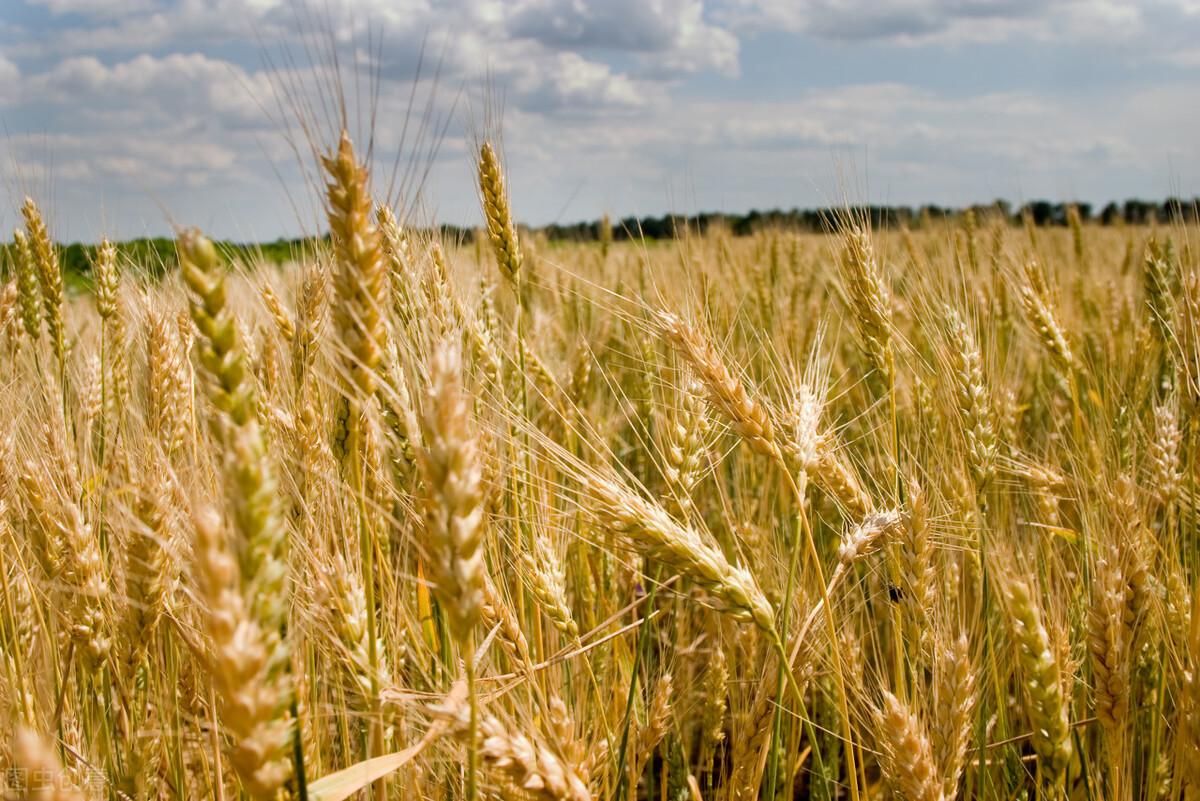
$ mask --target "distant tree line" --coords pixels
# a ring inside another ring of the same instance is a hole
[[[845,209],[835,208],[812,209],[752,210],[744,214],[708,212],[685,216],[629,217],[610,223],[612,239],[616,241],[633,238],[668,239],[679,236],[681,232],[702,233],[715,226],[738,236],[748,235],[764,229],[787,228],[811,232],[827,231],[846,215]],[[1092,204],[1033,201],[1017,207],[1003,200],[970,207],[979,216],[1001,216],[1013,224],[1021,223],[1027,216],[1036,226],[1066,226],[1069,207],[1075,206],[1082,221],[1105,225],[1190,222],[1200,219],[1200,201],[1200,197],[1191,199],[1169,198],[1161,202],[1130,199],[1122,203],[1110,202],[1097,212]],[[959,217],[967,209],[926,205],[922,206],[871,206],[855,208],[854,213],[859,219],[870,219],[872,226],[894,228],[902,226],[917,229],[930,222]],[[539,229],[549,240],[594,241],[604,239],[605,219],[568,224],[552,224]]]
[[[704,212],[692,215],[669,215],[596,220],[528,228],[551,242],[607,242],[633,239],[666,240],[689,234],[703,233],[715,228],[739,237],[777,228],[819,233],[835,227],[848,211],[839,208],[795,209],[752,210],[743,214]],[[1097,212],[1092,204],[1031,201],[1016,208],[1004,200],[969,207],[981,218],[1003,219],[1014,225],[1028,220],[1038,227],[1067,225],[1068,210],[1074,206],[1083,222],[1103,225],[1196,222],[1200,219],[1200,197],[1189,200],[1171,197],[1160,202],[1130,199],[1122,203],[1110,202]],[[967,209],[929,205],[921,206],[867,206],[853,209],[855,218],[870,221],[873,227],[918,229],[931,223],[960,217]],[[219,248],[232,263],[287,263],[310,255],[321,239],[299,238],[262,243],[220,243]],[[134,264],[154,278],[176,268],[175,240],[161,237],[129,240],[118,244],[119,256],[125,264]],[[60,259],[69,283],[86,285],[97,246],[72,242],[60,249]],[[475,228],[445,225],[438,230],[449,241],[470,242],[483,231]],[[11,276],[13,252],[11,242],[0,244],[0,275]]]
[[[118,261],[120,265],[135,265],[140,274],[156,280],[177,267],[176,243],[173,238],[159,237],[134,239],[117,243]],[[265,262],[279,264],[302,259],[313,251],[317,241],[311,237],[254,244],[229,242],[218,243],[218,249],[230,263],[252,264]],[[98,246],[93,244],[72,243],[58,248],[60,263],[69,285],[87,285]],[[0,245],[0,274],[6,278],[12,274],[14,253],[11,241]]]

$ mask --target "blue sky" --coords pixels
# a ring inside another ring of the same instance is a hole
[[[290,88],[311,99],[331,76],[304,57],[337,47],[350,93],[379,77],[374,170],[381,194],[390,183],[411,96],[419,100],[400,157],[400,198],[412,207],[420,183],[419,218],[472,225],[480,219],[471,175],[472,147],[481,131],[501,131],[516,214],[529,223],[673,212],[823,205],[841,202],[966,204],[998,198],[1092,201],[1200,192],[1200,0],[446,0],[0,0],[0,169],[11,202],[0,207],[0,225],[12,227],[21,193],[31,193],[50,209],[58,237],[71,240],[164,233],[174,220],[237,239],[268,239],[317,229],[311,155],[277,93]],[[445,132],[435,156],[417,133],[422,122]],[[426,55],[421,73],[414,71],[423,42]]]

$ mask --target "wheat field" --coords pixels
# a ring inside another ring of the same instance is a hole
[[[849,208],[822,235],[773,228],[742,238],[714,229],[673,240],[554,244],[516,227],[497,151],[481,146],[477,190],[486,223],[472,242],[443,241],[376,200],[365,161],[347,136],[324,145],[328,238],[314,256],[285,266],[232,262],[195,228],[178,231],[178,267],[160,280],[109,244],[97,250],[88,291],[65,291],[49,208],[25,199],[0,302],[0,555],[0,759],[9,796],[34,799],[695,799],[1200,799],[1200,535],[1196,524],[1200,439],[1200,266],[1188,227],[1021,226],[985,213],[925,219],[911,229],[872,228]]]

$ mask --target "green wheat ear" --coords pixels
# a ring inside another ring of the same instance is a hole
[[[292,771],[286,751],[290,735],[289,707],[293,698],[288,641],[284,638],[289,612],[287,533],[280,514],[274,470],[259,421],[256,396],[240,331],[228,303],[225,269],[212,242],[194,229],[180,233],[177,243],[181,272],[193,295],[190,312],[200,336],[199,355],[208,375],[208,393],[218,411],[227,486],[237,537],[231,545],[218,517],[210,508],[195,515],[196,569],[203,581],[207,628],[213,643],[210,665],[223,723],[234,741],[230,759],[254,799],[273,799]]]

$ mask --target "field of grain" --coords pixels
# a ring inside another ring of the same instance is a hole
[[[318,258],[283,266],[231,263],[199,230],[179,231],[179,268],[164,276],[100,247],[87,293],[65,293],[47,207],[27,199],[0,300],[0,649],[0,762],[8,795],[34,799],[664,799],[1138,799],[1200,799],[1200,546],[1196,505],[1200,469],[1200,267],[1188,227],[1021,226],[983,213],[925,220],[911,230],[872,229],[849,209],[822,236],[777,229],[738,238],[713,230],[664,242],[551,243],[517,231],[496,151],[480,148],[477,190],[488,226],[471,242],[439,242],[374,200],[370,176],[349,138],[326,144],[328,244]]]

